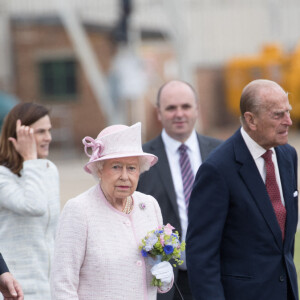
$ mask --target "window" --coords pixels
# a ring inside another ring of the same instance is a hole
[[[57,101],[66,100],[73,100],[77,93],[76,70],[76,63],[74,59],[66,59],[62,60],[45,60],[39,63],[39,67],[41,84],[40,83],[42,96],[46,97],[45,98]]]

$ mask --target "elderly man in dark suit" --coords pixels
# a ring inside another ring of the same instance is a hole
[[[187,267],[193,296],[198,300],[298,300],[297,276],[293,260],[295,233],[297,228],[298,212],[297,167],[297,155],[295,149],[288,144],[288,131],[292,123],[290,116],[290,106],[287,93],[275,82],[267,80],[256,80],[249,83],[243,90],[240,102],[242,127],[209,156],[205,163],[199,168],[191,196],[189,210],[189,223],[187,235]]]
[[[24,299],[23,292],[19,284],[13,277],[9,272],[8,268],[0,252],[0,292],[3,295],[4,299],[11,299],[22,300]]]
[[[199,166],[206,158],[212,149],[221,143],[221,141],[208,137],[197,134],[194,128],[198,115],[198,106],[196,93],[192,86],[187,83],[180,81],[170,81],[165,84],[159,89],[157,99],[157,114],[163,128],[161,135],[150,141],[143,146],[144,151],[154,154],[159,158],[158,163],[148,172],[142,174],[139,181],[138,190],[155,197],[159,203],[162,212],[164,224],[169,223],[178,230],[183,240],[185,240],[188,220],[187,216],[187,212],[189,197],[195,174]],[[179,272],[175,269],[175,280],[185,300],[192,299],[187,277],[186,264],[184,263],[180,268]],[[157,299],[181,299],[178,293],[173,289],[168,293],[163,295],[159,294]]]

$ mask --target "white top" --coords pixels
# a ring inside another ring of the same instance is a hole
[[[1,224],[0,229],[1,251],[11,272],[21,285],[25,295],[25,299],[32,300],[50,300],[50,286],[49,281],[51,258],[54,248],[54,237],[60,211],[59,184],[58,172],[56,166],[48,160],[42,159],[30,160],[24,162],[20,177],[11,172],[8,168],[0,165],[0,216]]]
[[[261,157],[266,151],[266,149],[265,149],[255,142],[241,126],[241,134],[257,166],[259,172],[265,184],[266,176],[265,160]],[[283,195],[281,182],[279,170],[278,166],[276,153],[274,149],[275,148],[269,148],[272,152],[272,160],[274,165],[276,178],[277,183],[279,187],[281,198],[283,205],[285,205]]]
[[[182,231],[181,236],[181,240],[185,241],[188,223],[188,219],[186,205],[185,201],[183,183],[181,174],[180,163],[180,153],[178,149],[182,143],[172,138],[166,133],[165,128],[162,131],[162,139],[165,147],[168,160],[171,171],[172,178],[176,194],[176,198],[177,202]],[[188,139],[184,143],[187,147],[187,151],[190,161],[193,173],[195,178],[195,176],[202,162],[201,159],[199,144],[196,131],[194,130]],[[186,269],[185,253],[183,253],[182,260],[185,262],[178,268],[182,269]]]
[[[162,225],[162,218],[160,209],[156,200],[151,196],[135,191],[132,196],[134,203],[133,209],[130,214],[122,213],[110,205],[105,198],[98,184],[82,194],[68,201],[64,207],[60,218],[55,245],[55,250],[51,281],[52,300],[97,300],[101,299],[118,300],[156,300],[157,288],[150,285],[152,278],[150,271],[151,267],[143,257],[139,249],[142,240],[148,232]]]

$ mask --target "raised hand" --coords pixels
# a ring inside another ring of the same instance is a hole
[[[28,160],[37,159],[37,150],[36,143],[34,135],[34,130],[28,126],[22,125],[20,120],[17,120],[16,125],[16,139],[12,137],[9,137],[8,140],[13,143],[13,145],[17,152],[22,156],[24,161]]]

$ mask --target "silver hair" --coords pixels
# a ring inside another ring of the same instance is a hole
[[[99,180],[98,172],[101,170],[102,170],[105,160],[100,160],[102,161],[97,161],[92,163],[88,165],[89,170],[90,170],[92,175],[98,180]],[[149,170],[151,166],[151,164],[147,158],[142,156],[138,156],[139,162],[139,166],[140,174],[142,174],[144,172]]]

